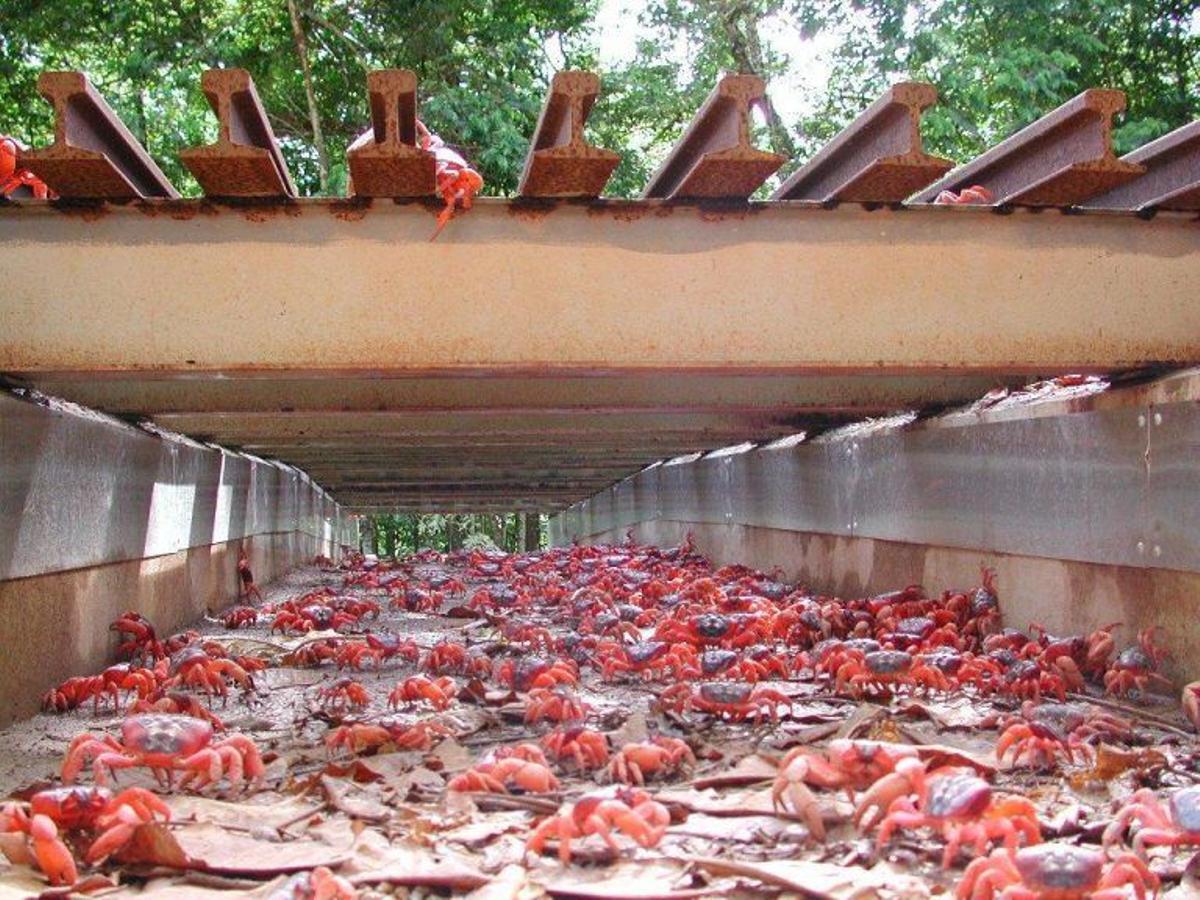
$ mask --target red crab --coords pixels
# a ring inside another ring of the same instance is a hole
[[[544,736],[541,741],[542,747],[560,762],[565,759],[572,759],[581,772],[601,767],[608,761],[609,753],[608,742],[604,735],[581,726],[577,726],[552,732]]]
[[[428,151],[434,154],[437,191],[442,198],[445,206],[438,216],[437,224],[430,240],[434,240],[449,221],[458,205],[465,210],[470,210],[474,197],[483,186],[482,176],[470,166],[462,156],[452,149],[436,134],[428,130],[421,121],[417,120],[416,124],[422,150]]]
[[[283,657],[284,664],[301,667],[317,667],[329,660],[336,660],[341,652],[345,642],[340,638],[322,638],[305,643]]]
[[[331,731],[325,738],[327,751],[332,755],[343,748],[352,755],[381,748],[390,745],[399,750],[414,750],[429,751],[437,740],[448,736],[452,733],[446,726],[435,722],[421,722],[409,725],[393,719],[382,719],[375,723],[354,723],[341,726]]]
[[[317,695],[322,707],[328,711],[335,713],[340,713],[355,708],[360,708],[368,706],[370,702],[370,695],[362,684],[350,678],[341,678],[329,685],[318,690]]]
[[[1104,681],[1106,693],[1123,695],[1134,689],[1145,691],[1151,682],[1167,687],[1171,687],[1171,682],[1156,671],[1159,666],[1168,655],[1167,651],[1157,645],[1154,638],[1160,626],[1144,629],[1138,632],[1138,645],[1127,648],[1120,653],[1104,676]]]
[[[572,660],[559,658],[554,660],[539,656],[526,656],[517,661],[507,660],[498,667],[497,674],[497,681],[518,691],[526,691],[536,688],[552,688],[559,684],[578,685],[578,667]]]
[[[959,193],[949,190],[942,190],[935,199],[934,203],[940,205],[991,205],[996,202],[995,197],[991,191],[980,185],[973,185],[962,189]]]
[[[866,693],[885,691],[894,686],[901,685],[929,690],[948,691],[951,686],[949,680],[940,670],[927,664],[922,658],[897,650],[880,650],[863,654],[854,654],[838,669],[834,689],[840,693],[848,689],[854,696],[859,697]]]
[[[157,796],[142,788],[128,788],[115,797],[105,788],[97,786],[78,786],[49,789],[37,792],[31,797],[28,807],[15,802],[0,805],[0,847],[12,863],[35,863],[53,885],[72,885],[78,880],[77,865],[69,849],[59,838],[59,832],[99,832],[84,855],[89,865],[101,862],[128,842],[139,825],[154,821],[156,817],[169,822],[170,810]]]
[[[19,151],[27,148],[14,138],[0,134],[0,197],[19,196],[18,191],[26,188],[34,199],[44,199],[57,197],[42,180],[37,177],[29,170],[20,166],[18,162]]]
[[[721,717],[743,720],[752,718],[757,724],[764,716],[775,720],[779,719],[778,706],[791,707],[791,700],[777,690],[736,682],[706,682],[699,685],[695,694],[689,684],[677,684],[667,689],[660,695],[659,702],[663,708],[679,712],[692,708]]]
[[[122,660],[132,660],[136,658],[154,660],[161,658],[168,654],[161,642],[157,640],[154,627],[146,618],[133,611],[127,611],[110,624],[110,629],[128,637],[117,648],[117,659]]]
[[[226,629],[237,629],[246,626],[252,626],[257,623],[259,612],[255,608],[244,606],[238,606],[230,610],[221,617],[221,622]]]
[[[902,759],[919,759],[916,748],[906,745],[844,739],[836,739],[822,752],[805,747],[795,747],[783,757],[773,785],[772,796],[774,807],[786,809],[790,803],[792,813],[803,818],[813,836],[822,842],[825,838],[824,822],[815,797],[809,789],[808,784],[826,788],[865,789],[893,771]]]
[[[1002,723],[1004,730],[997,742],[996,757],[1002,760],[1011,749],[1013,765],[1018,764],[1023,758],[1034,766],[1052,767],[1057,755],[1062,755],[1070,762],[1074,762],[1076,752],[1090,759],[1094,750],[1084,741],[1096,735],[1127,739],[1132,736],[1132,724],[1126,720],[1090,707],[1060,703],[1035,703],[1026,700],[1019,717],[1011,718]]]
[[[345,878],[336,874],[326,866],[319,866],[309,871],[295,874],[269,895],[269,900],[358,900],[359,893],[352,883]]]
[[[397,656],[408,662],[416,663],[420,655],[420,649],[414,641],[401,639],[398,635],[390,633],[372,633],[365,634],[365,642],[352,641],[344,643],[338,650],[334,661],[338,668],[352,668],[361,670],[369,659],[378,668],[386,661]]]
[[[142,766],[150,768],[167,787],[172,787],[174,773],[181,770],[184,774],[179,787],[185,787],[195,779],[198,789],[226,777],[233,790],[240,786],[247,777],[252,783],[262,777],[264,769],[259,750],[250,738],[234,733],[219,741],[213,741],[213,728],[208,722],[187,716],[163,714],[146,714],[127,717],[122,723],[120,741],[109,735],[80,734],[73,740],[64,759],[61,779],[68,784],[73,783],[85,763],[90,759],[96,784],[107,785],[110,770]]]
[[[169,677],[163,683],[164,690],[175,687],[188,687],[226,698],[228,694],[228,679],[247,691],[253,690],[254,686],[251,678],[242,666],[229,659],[213,659],[203,648],[196,646],[187,646],[173,655],[170,660]]]
[[[438,674],[466,674],[477,677],[486,677],[491,674],[491,661],[486,656],[469,654],[467,648],[461,644],[450,642],[442,642],[432,648],[421,663],[423,670]]]
[[[667,809],[642,790],[625,789],[614,796],[593,795],[583,797],[557,815],[546,819],[535,830],[526,843],[526,852],[540,853],[550,838],[555,838],[559,841],[558,855],[564,866],[571,861],[571,841],[594,834],[600,836],[614,852],[620,853],[620,846],[612,833],[614,829],[624,832],[645,848],[654,847],[659,843],[670,822],[670,815]]]
[[[1024,838],[1027,844],[1040,843],[1041,836],[1035,808],[1026,798],[1015,796],[994,797],[991,785],[969,770],[945,766],[927,774],[925,764],[917,760],[900,760],[891,775],[884,776],[862,799],[855,818],[862,822],[868,820],[863,811],[886,806],[887,812],[880,822],[877,846],[882,849],[897,828],[931,828],[939,831],[947,842],[942,861],[943,868],[948,868],[964,843],[972,843],[977,855],[982,856],[993,839],[1002,838],[1009,851],[1015,851],[1020,838]]]
[[[1200,785],[1172,791],[1166,806],[1150,789],[1141,788],[1132,795],[1115,818],[1106,828],[1103,835],[1103,843],[1106,847],[1118,841],[1131,823],[1137,822],[1140,826],[1133,839],[1134,850],[1144,858],[1147,845],[1188,846],[1200,845]]]
[[[493,762],[481,763],[450,780],[446,789],[453,791],[481,791],[506,794],[513,788],[533,793],[545,793],[559,790],[559,782],[555,775],[543,764],[512,756]]]
[[[996,685],[997,689],[1017,697],[1039,701],[1044,693],[1054,694],[1060,701],[1065,700],[1067,685],[1062,676],[1056,672],[1047,671],[1037,660],[1028,659],[1016,662],[1009,666],[1001,682]]]
[[[612,680],[619,674],[630,672],[638,673],[647,678],[660,676],[670,671],[677,680],[685,677],[690,663],[695,657],[695,650],[688,644],[670,644],[659,641],[640,641],[626,646],[610,641],[604,641],[597,646],[597,656],[601,665],[602,679]]]
[[[1124,900],[1129,896],[1126,888],[1132,888],[1134,896],[1143,900],[1148,894],[1156,895],[1160,886],[1160,879],[1135,855],[1126,852],[1109,861],[1101,850],[1068,844],[1049,843],[1022,848],[1014,853],[1006,848],[996,848],[990,856],[977,858],[969,864],[955,891],[955,900],[990,900],[994,897],[1028,900],[1051,898],[1055,900]]]
[[[535,723],[544,719],[560,722],[582,719],[591,711],[591,707],[566,691],[537,688],[529,692],[524,719],[527,724]]]
[[[426,701],[436,710],[441,711],[447,709],[453,701],[458,691],[457,685],[450,677],[443,677],[433,680],[423,676],[413,676],[398,684],[389,695],[388,700],[390,706],[397,707],[403,704],[412,704]]]
[[[631,784],[643,785],[647,776],[651,776],[658,772],[677,771],[685,765],[694,765],[696,761],[693,752],[685,742],[676,738],[658,736],[647,742],[633,742],[625,744],[619,752],[614,755],[609,765],[609,775],[613,780]]]
[[[44,710],[60,712],[76,708],[89,698],[93,700],[94,711],[98,711],[101,698],[108,695],[115,709],[119,704],[121,692],[133,691],[141,698],[146,698],[158,690],[158,677],[153,669],[134,667],[127,663],[120,663],[108,667],[98,675],[73,677],[68,679],[44,696],[42,706]]]
[[[199,701],[194,695],[181,692],[169,692],[163,696],[153,700],[147,699],[138,700],[128,709],[127,714],[134,715],[149,713],[163,713],[184,715],[205,720],[210,723],[215,731],[225,731],[225,725],[219,717]]]
[[[768,626],[759,616],[752,614],[734,614],[704,613],[690,617],[687,621],[668,620],[661,623],[655,633],[655,640],[686,643],[696,646],[722,646],[740,648],[758,643],[766,637],[765,632]]]
[[[697,664],[689,674],[693,677],[710,677],[719,676],[725,680],[740,680],[750,682],[755,682],[768,679],[772,674],[784,678],[788,677],[785,664],[777,657],[768,657],[770,664],[742,656],[734,650],[711,649],[698,654]],[[780,676],[776,666],[783,666],[783,674]]]

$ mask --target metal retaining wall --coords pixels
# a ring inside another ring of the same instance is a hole
[[[979,564],[998,566],[1010,625],[1043,620],[1049,627],[1080,630],[1120,619],[1130,640],[1135,627],[1166,625],[1177,671],[1193,672],[1198,643],[1194,626],[1200,593],[1200,378],[1186,373],[1151,385],[1064,404],[979,416],[957,415],[912,426],[849,429],[811,441],[655,465],[551,519],[551,542],[620,540],[629,529],[640,539],[667,543],[693,531],[701,548],[719,562],[746,562],[764,569],[777,566],[816,589],[845,593],[892,588],[918,580],[935,590],[976,579]]]
[[[236,561],[244,549],[260,584],[320,553],[336,557],[339,543],[357,543],[352,522],[320,487],[298,470],[168,435],[157,435],[69,403],[0,393],[0,648],[0,722],[29,714],[47,689],[67,676],[93,671],[110,659],[114,638],[107,625],[126,608],[146,614],[164,634],[231,603],[237,592]]]

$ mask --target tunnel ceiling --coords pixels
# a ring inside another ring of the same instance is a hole
[[[15,196],[1,206],[0,372],[12,383],[301,468],[351,510],[559,510],[657,461],[746,441],[762,442],[906,409],[932,410],[974,399],[992,388],[1068,371],[1109,371],[1200,361],[1195,211],[1200,208],[1200,133],[1194,123],[1118,160],[1108,144],[1112,116],[1125,105],[1120,92],[1090,90],[958,169],[921,149],[919,116],[937,97],[929,84],[897,84],[761,203],[747,200],[787,160],[751,146],[747,116],[764,89],[752,75],[723,78],[636,202],[596,199],[620,157],[585,143],[583,126],[600,86],[589,72],[555,76],[514,200],[481,199],[430,241],[438,211],[436,160],[415,143],[416,77],[400,70],[370,73],[372,126],[347,154],[355,195],[340,199],[298,198],[247,72],[206,72],[203,87],[222,121],[217,143],[180,152],[207,196],[185,201],[79,73],[47,73],[39,85],[58,115],[58,140],[19,160],[60,196],[47,202]]]

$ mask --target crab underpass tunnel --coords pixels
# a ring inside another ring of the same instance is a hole
[[[1200,844],[1195,692],[1200,571],[1200,278],[1200,158],[1194,124],[1118,160],[1107,143],[1120,92],[1088,91],[964,166],[924,154],[913,122],[936,97],[930,85],[898,84],[763,202],[748,198],[784,160],[749,145],[746,115],[763,88],[753,76],[725,77],[636,202],[600,198],[618,155],[582,140],[599,80],[581,71],[556,76],[515,199],[481,198],[456,211],[444,154],[418,140],[412,72],[371,73],[372,128],[348,152],[353,197],[298,198],[248,73],[226,69],[202,82],[222,124],[219,142],[180,153],[207,195],[184,201],[82,75],[49,72],[40,85],[60,120],[56,144],[18,153],[19,185],[0,206],[0,721],[0,789],[19,798],[0,810],[1,888],[35,894],[49,881],[171,889],[193,869],[193,893],[349,896],[413,888],[618,896],[929,894],[987,898],[995,888],[1156,891],[1185,877],[1173,844]],[[549,547],[511,554],[479,547],[382,559],[362,523],[392,513],[519,513],[548,520]],[[76,793],[44,791],[59,778],[87,786]],[[93,790],[116,777],[132,794]]]

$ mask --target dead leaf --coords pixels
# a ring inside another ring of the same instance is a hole
[[[1102,743],[1097,749],[1091,768],[1073,773],[1069,779],[1071,786],[1077,790],[1082,790],[1097,782],[1111,782],[1126,772],[1132,770],[1145,771],[1164,767],[1169,762],[1164,754],[1152,749],[1125,750]]]
[[[956,697],[936,702],[924,702],[910,699],[896,710],[899,715],[903,715],[927,718],[944,729],[976,729],[982,727],[988,716],[973,698],[965,697]]]
[[[174,822],[192,821],[241,828],[252,832],[263,829],[275,830],[305,817],[305,813],[316,814],[321,807],[299,797],[290,797],[274,802],[262,802],[263,798],[273,795],[260,794],[239,802],[232,802],[197,796],[180,794],[167,799]]]
[[[726,843],[747,843],[754,844],[779,841],[791,834],[796,843],[808,842],[809,836],[808,829],[798,823],[791,823],[774,816],[747,816],[735,818],[696,813],[688,816],[686,822],[669,828],[669,834],[696,837]]]
[[[609,734],[610,741],[613,748],[619,750],[629,743],[646,742],[649,738],[649,732],[645,715],[641,712],[637,711],[628,716],[620,727]]]
[[[468,768],[474,763],[474,759],[470,751],[453,738],[446,738],[435,747],[430,755],[439,760],[442,764],[445,770],[453,772]]]
[[[355,846],[353,857],[342,872],[354,885],[385,884],[414,887],[421,886],[466,891],[478,888],[488,883],[489,878],[459,855],[446,852],[436,852],[410,843],[390,843],[381,833],[365,831]]]
[[[695,897],[710,897],[721,894],[710,886],[702,888],[691,887],[691,879],[681,865],[673,861],[656,860],[652,862],[623,862],[597,869],[573,867],[569,870],[556,869],[552,874],[543,875],[542,871],[534,870],[530,873],[531,880],[541,881],[549,896],[582,900],[682,900]],[[687,883],[688,887],[680,887],[681,882]]]
[[[169,826],[156,822],[139,825],[135,830],[129,842],[115,854],[115,858],[125,863],[141,863],[179,869],[187,869],[196,865],[197,861],[190,858],[178,841]]]
[[[390,817],[390,810],[378,800],[372,797],[360,787],[346,780],[323,775],[321,779],[322,786],[331,805],[352,818],[373,822],[382,822]]]
[[[720,773],[693,780],[692,786],[698,790],[748,785],[774,779],[778,771],[776,764],[755,752],[744,757],[732,768]]]
[[[524,866],[515,864],[506,865],[489,883],[477,889],[466,896],[466,900],[517,900],[526,886],[528,873]]]
[[[456,842],[470,849],[478,849],[491,842],[500,835],[524,830],[529,826],[531,819],[527,813],[520,811],[500,812],[484,817],[479,817],[461,826],[442,832],[441,836],[443,840]]]
[[[139,826],[132,840],[120,853],[121,861],[147,863],[181,869],[195,869],[229,875],[241,875],[259,878],[300,871],[323,865],[332,868],[339,866],[348,858],[348,853],[313,840],[299,839],[287,842],[262,840],[245,834],[232,832],[213,824],[199,824],[173,828],[154,823]]]
[[[797,860],[753,863],[711,858],[690,858],[690,862],[706,871],[721,875],[737,875],[756,879],[764,884],[795,892],[811,900],[845,900],[849,898],[879,897],[885,890],[888,896],[929,897],[929,890],[920,879],[884,864],[870,869]]]

